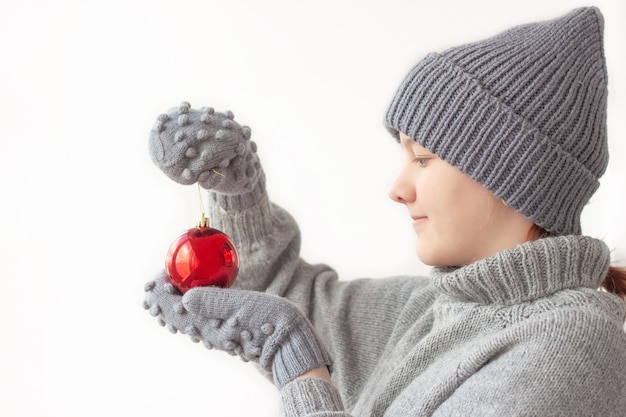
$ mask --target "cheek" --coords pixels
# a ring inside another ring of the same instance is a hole
[[[443,264],[463,264],[468,259],[475,257],[475,252],[480,250],[482,242],[488,241],[490,216],[494,201],[490,193],[480,185],[463,176],[452,181],[448,181],[426,191],[424,197],[429,197],[425,208],[428,212],[430,223],[429,229],[422,235],[424,244],[431,246],[428,250],[439,250],[438,254],[433,253],[430,257],[437,258],[436,263]]]
[[[433,169],[431,178],[424,178],[423,182],[417,183],[417,194],[421,206],[442,232],[449,229],[455,230],[457,233],[463,230],[470,230],[478,228],[488,220],[493,200],[490,192],[486,190],[479,184],[461,174],[451,173],[447,171],[437,172]]]
[[[456,231],[460,235],[473,244],[476,238],[480,237],[481,233],[485,231],[486,227],[489,223],[494,201],[490,193],[481,186],[473,186],[476,184],[470,184],[466,186],[457,188],[450,197],[449,204],[449,223]]]

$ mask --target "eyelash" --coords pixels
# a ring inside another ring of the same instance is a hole
[[[418,157],[416,156],[413,161],[413,162],[417,164],[421,167],[425,167],[430,159],[432,158],[424,157]]]

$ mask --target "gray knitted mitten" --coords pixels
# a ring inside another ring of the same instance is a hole
[[[330,356],[319,342],[309,321],[292,303],[283,298],[259,292],[207,287],[190,289],[183,297],[171,284],[164,272],[154,280],[146,284],[146,291],[144,307],[173,333],[179,332],[189,335],[194,342],[202,341],[207,348],[214,348],[225,351],[233,355],[239,355],[246,361],[258,362],[265,371],[272,372],[275,384],[279,389],[298,376],[309,370],[326,365],[330,370],[331,362]]]
[[[233,113],[229,111],[223,113],[215,112],[213,108],[204,107],[199,110],[192,109],[187,101],[172,109],[166,113],[159,115],[149,135],[149,150],[153,161],[168,177],[177,182],[186,185],[198,182],[201,187],[228,196],[237,196],[237,198],[226,198],[222,203],[229,208],[241,209],[253,204],[263,192],[259,188],[264,188],[264,178],[258,156],[256,143],[250,140],[252,130],[235,122]]]

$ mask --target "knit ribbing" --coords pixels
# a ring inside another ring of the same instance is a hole
[[[542,227],[556,234],[581,234],[580,215],[585,205],[599,186],[598,178],[605,172],[608,161],[606,130],[607,77],[602,45],[603,20],[597,8],[576,9],[560,19],[517,27],[489,39],[452,48],[439,54],[429,54],[412,69],[398,90],[388,110],[386,118],[387,128],[397,137],[401,131],[482,184],[508,205]]]
[[[254,187],[249,191],[238,193],[227,194],[213,191],[209,191],[209,195],[212,203],[225,210],[232,211],[238,210],[240,211],[252,207],[266,196],[265,175],[262,169],[259,169],[259,178]]]
[[[209,197],[211,201],[208,208],[208,215],[211,221],[211,226],[227,233],[236,244],[239,242],[251,242],[253,243],[265,241],[273,232],[272,215],[271,203],[269,201],[267,195],[264,195],[264,187],[263,185],[260,199],[254,205],[243,210],[232,210],[230,201],[239,199],[240,195],[232,195],[232,196],[210,192]],[[261,180],[255,189],[259,189],[265,182]],[[219,204],[226,202],[225,207]]]
[[[485,304],[492,303],[511,305],[547,296],[568,288],[588,288],[597,289],[601,284],[608,270],[610,258],[610,252],[606,244],[599,240],[581,236],[566,236],[542,239],[525,243],[511,249],[461,268],[441,267],[432,269],[432,277],[434,285],[445,294],[455,299]]]
[[[282,392],[282,403],[283,411],[286,416],[307,416],[311,415],[328,416],[343,416],[348,414],[338,412],[343,410],[342,401],[332,384],[321,379],[313,378],[307,378],[293,382],[285,387]]]
[[[289,336],[290,341],[282,346],[277,351],[273,359],[272,369],[275,382],[277,387],[281,388],[290,381],[309,370],[319,367],[326,366],[332,370],[332,360],[324,349],[320,348],[317,336],[309,330],[309,327],[295,328]],[[304,362],[302,358],[308,358]]]

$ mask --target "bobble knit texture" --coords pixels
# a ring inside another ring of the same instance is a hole
[[[580,217],[583,208],[599,185],[598,181],[606,169],[608,161],[606,129],[607,76],[603,46],[603,18],[597,8],[580,8],[554,20],[515,27],[489,39],[451,48],[441,53],[430,53],[410,71],[396,93],[386,115],[387,129],[397,137],[402,132],[432,152],[469,175],[513,208],[540,226],[557,235],[581,234]]]
[[[153,162],[171,179],[181,184],[188,185],[198,182],[203,188],[214,191],[218,204],[226,208],[242,209],[256,202],[264,194],[264,175],[259,162],[256,143],[251,140],[251,129],[236,122],[232,111],[216,112],[212,107],[203,107],[198,110],[192,108],[188,102],[183,102],[177,107],[172,108],[166,113],[159,115],[149,135],[149,149]]]

